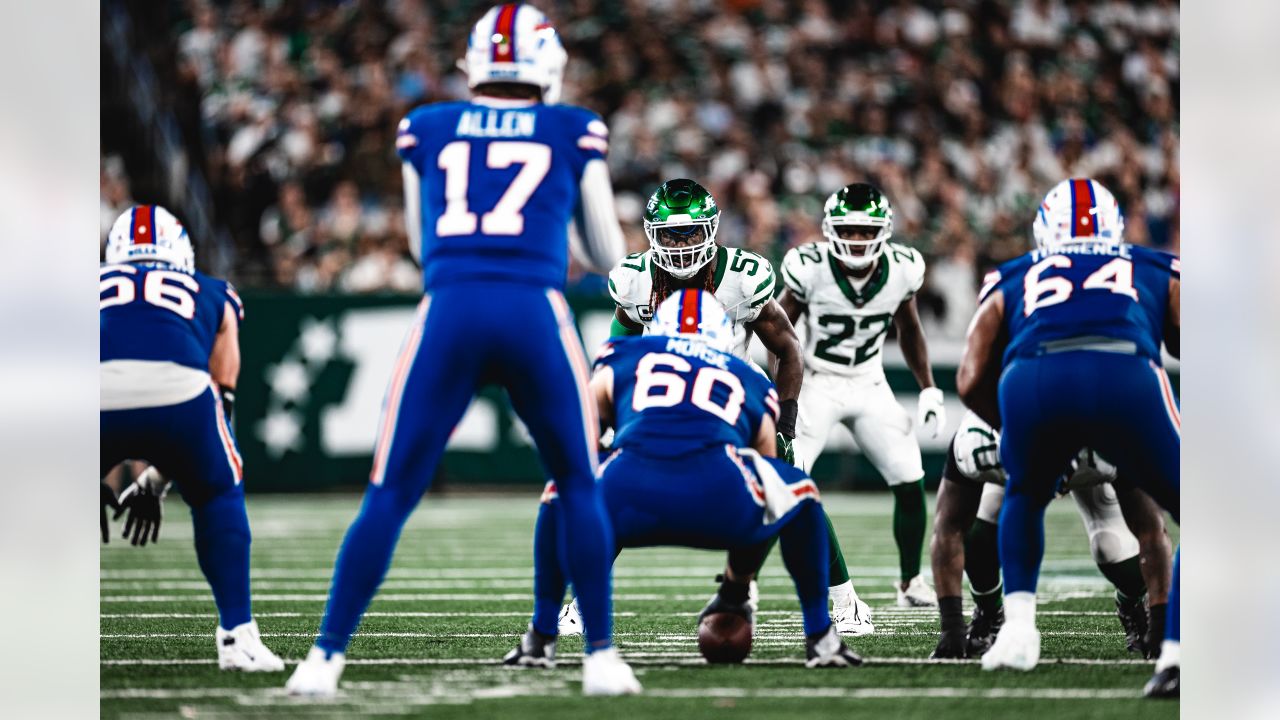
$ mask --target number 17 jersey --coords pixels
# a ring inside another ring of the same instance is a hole
[[[581,202],[580,185],[586,163],[606,157],[608,129],[598,115],[583,108],[509,99],[477,98],[472,101],[438,103],[417,108],[400,122],[396,144],[402,160],[412,165],[420,177],[420,217],[407,219],[421,224],[423,280],[427,289],[446,283],[475,280],[500,280],[562,289],[568,266],[568,227]]]

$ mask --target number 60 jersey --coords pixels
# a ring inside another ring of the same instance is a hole
[[[895,243],[886,243],[885,251],[862,286],[855,286],[840,263],[829,251],[829,242],[817,242],[790,249],[782,263],[782,275],[786,288],[808,307],[805,316],[805,364],[807,369],[848,377],[873,378],[883,374],[881,349],[895,312],[921,288],[925,273],[925,262],[917,250]]]

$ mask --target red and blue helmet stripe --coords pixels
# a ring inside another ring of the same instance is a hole
[[[695,289],[682,289],[681,294],[681,308],[679,326],[679,333],[699,334],[702,316],[702,292]]]
[[[491,61],[496,62],[516,62],[515,40],[516,24],[515,20],[520,7],[519,3],[508,3],[501,8],[495,22],[494,35],[491,39]]]
[[[130,239],[132,244],[153,244],[156,232],[155,205],[140,205],[132,209],[133,215],[131,221]]]
[[[1092,181],[1084,178],[1073,178],[1070,183],[1072,210],[1072,223],[1070,237],[1084,237],[1098,235],[1096,207],[1097,203]]]

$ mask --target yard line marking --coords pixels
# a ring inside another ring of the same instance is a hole
[[[531,601],[532,592],[495,594],[485,593],[381,593],[375,597],[378,602],[461,601],[465,602],[486,601]],[[136,603],[190,601],[212,601],[207,595],[194,593],[186,595],[175,594],[161,595],[127,595],[103,594],[100,598],[101,603]],[[707,593],[691,594],[615,593],[614,602],[698,601],[705,602],[708,597]],[[254,602],[325,602],[328,594],[319,593],[307,594],[255,594],[251,597]],[[1038,596],[1039,602],[1051,602],[1074,599],[1093,599],[1110,596],[1109,592],[1069,591],[1058,593],[1043,593]],[[796,602],[794,594],[761,594],[760,600],[771,602]],[[865,600],[887,600],[897,598],[893,593],[864,593],[859,596]]]
[[[346,665],[395,666],[445,666],[449,665],[502,667],[500,658],[347,658]],[[698,653],[642,651],[627,653],[625,658],[629,663],[641,665],[686,664],[705,665],[705,661]],[[102,666],[141,666],[216,665],[216,659],[177,658],[173,659],[149,658],[110,658],[99,661]],[[1127,659],[1069,658],[1041,658],[1040,665],[1123,666],[1153,666],[1154,661]],[[882,665],[979,665],[979,659],[950,660],[904,657],[864,657],[865,664]],[[746,665],[775,665],[798,666],[803,664],[798,655],[795,659],[785,658],[759,660],[748,658]],[[557,666],[581,666],[581,660],[574,658],[557,658]],[[302,658],[284,659],[290,665],[300,663]]]

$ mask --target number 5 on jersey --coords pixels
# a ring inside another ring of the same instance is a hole
[[[488,144],[485,162],[488,169],[504,169],[520,163],[521,168],[491,211],[484,213],[479,220],[480,231],[486,235],[520,235],[524,229],[522,210],[549,170],[551,163],[551,148],[539,143],[515,141],[501,141]],[[469,210],[468,192],[470,165],[471,141],[453,141],[444,146],[438,155],[437,166],[446,173],[445,189],[446,209],[437,220],[436,237],[476,234],[477,215]]]

